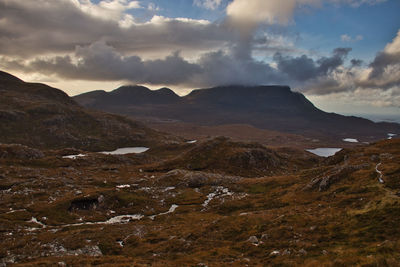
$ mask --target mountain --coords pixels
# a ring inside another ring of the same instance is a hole
[[[76,100],[83,105],[87,106],[96,107],[120,105],[137,105],[156,104],[158,105],[174,103],[180,100],[179,96],[174,93],[171,89],[165,88],[153,91],[145,87],[141,86],[123,86],[109,93],[101,90],[89,92],[76,97],[75,100]]]
[[[77,102],[87,107],[131,116],[174,120],[205,125],[240,124],[248,124],[258,128],[308,136],[316,138],[327,137],[340,140],[344,138],[358,138],[363,141],[372,141],[386,137],[389,132],[400,133],[400,125],[393,123],[375,123],[369,120],[352,116],[345,116],[333,113],[327,113],[317,108],[301,93],[291,91],[288,86],[228,86],[194,90],[188,95],[181,97],[174,94],[171,90],[167,89],[152,91],[144,87],[132,86],[119,88],[109,93],[96,91],[83,94],[73,97]]]
[[[121,147],[153,145],[167,140],[167,137],[136,122],[121,116],[92,111],[82,107],[62,91],[43,84],[33,83],[27,83],[5,72],[0,72],[0,143],[15,143],[22,144],[37,148],[56,148],[73,147],[88,150],[106,150]]]

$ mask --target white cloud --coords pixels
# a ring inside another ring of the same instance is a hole
[[[71,2],[73,0],[35,0],[38,4],[33,4],[34,1],[20,0],[0,0],[0,56],[31,58],[51,54],[65,54],[74,52],[76,46],[84,46],[100,40],[104,40],[120,52],[129,54],[140,53],[148,58],[163,57],[178,49],[187,54],[191,53],[195,58],[200,52],[211,51],[223,47],[234,40],[232,32],[225,31],[221,25],[205,20],[199,20],[187,18],[170,18],[155,16],[147,22],[135,22],[131,15],[125,12],[123,8],[138,7],[137,3],[119,0],[108,1],[111,6],[104,5],[104,1],[96,5],[89,1]],[[110,14],[104,18],[99,15]]]
[[[341,35],[341,41],[344,42],[355,42],[363,40],[365,38],[361,35],[358,35],[353,38],[352,36],[346,34],[342,34],[344,35]]]
[[[254,25],[265,22],[272,24],[288,24],[292,19],[294,11],[297,7],[308,6],[314,6],[320,4],[320,0],[287,0],[283,1],[277,0],[271,0],[267,1],[263,0],[254,0],[250,1],[246,0],[235,0],[229,4],[227,8],[227,15],[237,21],[241,23],[246,23]]]
[[[384,50],[384,52],[391,54],[396,54],[400,53],[400,30],[399,30],[396,37],[395,37],[391,43],[387,44]]]
[[[236,26],[240,27],[246,31],[257,26],[262,23],[287,25],[292,22],[294,13],[297,9],[308,8],[314,8],[321,7],[325,4],[333,3],[340,5],[349,5],[354,7],[358,7],[365,4],[372,5],[378,4],[387,1],[385,0],[283,0],[233,0],[227,7],[227,14],[236,24]]]
[[[328,0],[336,4],[341,4],[350,5],[350,6],[355,8],[359,7],[363,5],[374,5],[382,3],[388,1],[386,0]]]
[[[149,3],[147,7],[147,10],[155,12],[158,11],[162,10],[161,9],[160,7],[153,3]]]
[[[222,1],[223,0],[194,0],[193,4],[199,7],[205,8],[207,9],[214,10],[218,8],[221,5]]]
[[[98,18],[105,20],[110,20],[118,22],[121,27],[130,27],[134,22],[134,18],[130,15],[125,12],[129,10],[141,8],[139,1],[117,0],[105,0],[101,1],[97,4],[91,2],[91,0],[67,0],[74,4],[78,8],[85,13]]]

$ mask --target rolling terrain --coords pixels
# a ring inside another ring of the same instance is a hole
[[[299,151],[274,151],[260,145],[236,143],[225,139],[215,139],[195,144],[176,144],[174,149],[153,148],[143,154],[107,155],[86,152],[87,156],[74,159],[64,158],[65,150],[40,150],[14,145],[0,145],[0,193],[2,201],[0,216],[0,264],[16,266],[76,266],[80,265],[149,266],[283,266],[398,266],[400,259],[400,236],[398,231],[400,191],[400,140],[388,140],[370,145],[344,150],[329,158],[319,158],[307,153],[301,156]]]

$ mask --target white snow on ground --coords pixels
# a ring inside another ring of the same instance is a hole
[[[381,164],[382,163],[378,163],[376,166],[376,170],[375,168],[376,171],[379,175],[378,180],[380,183],[384,183],[384,182],[383,178],[382,180],[383,174],[382,172],[378,170],[378,168]]]
[[[390,133],[387,134],[388,136],[387,140],[388,138],[389,140],[398,135],[396,134]]]
[[[133,215],[122,215],[116,216],[111,218],[106,221],[94,222],[86,222],[71,224],[60,225],[59,227],[63,228],[66,227],[80,226],[87,225],[100,225],[104,224],[108,225],[113,224],[125,224],[130,222],[134,220],[140,220],[144,218],[146,216],[139,214],[135,214]],[[42,229],[48,227],[44,224],[36,219],[37,218],[32,217],[32,219],[27,222],[35,223],[43,227],[41,228],[27,228],[27,230],[31,232],[34,231]],[[167,212],[162,213],[150,216],[147,217],[153,220],[154,220],[155,217],[164,215],[172,213],[180,206],[173,204]],[[49,226],[49,227],[53,228],[53,226]],[[54,226],[55,228],[58,226]]]
[[[17,212],[21,212],[26,211],[26,209],[22,209],[14,210],[11,208],[9,209],[11,210],[3,214],[9,214]]]
[[[110,219],[105,222],[100,222],[97,224],[124,224],[129,222],[132,220],[140,220],[145,216],[143,215],[137,214],[135,215],[122,215],[110,218]]]
[[[32,227],[27,228],[27,231],[31,232],[43,229],[47,227],[46,225],[39,221],[34,217],[32,217],[30,221],[27,222],[32,223],[33,223],[37,224],[41,226],[41,228],[34,228],[36,227],[30,228]]]
[[[125,188],[129,188],[132,186],[128,184],[123,184],[125,185],[120,185],[116,186],[116,188],[121,189]]]
[[[172,190],[176,189],[174,188],[176,187],[167,187],[162,191],[166,192]]]
[[[197,143],[197,140],[190,140],[192,141],[188,141],[185,143],[192,144]]]
[[[46,228],[46,225],[39,221],[34,217],[33,216],[29,222],[31,223],[35,223],[41,226],[43,227],[41,228]]]
[[[81,157],[85,157],[87,155],[83,154],[80,154],[76,155],[72,155],[64,156],[61,158],[68,159],[76,159]]]
[[[150,219],[153,220],[155,219],[155,217],[164,215],[175,212],[175,211],[179,206],[174,204],[172,205],[171,205],[170,209],[166,212],[155,215],[149,216]]]
[[[342,148],[317,148],[315,149],[309,149],[305,150],[316,155],[323,157],[327,157],[332,156],[338,152],[342,150]]]
[[[360,142],[356,139],[350,138],[346,138],[342,140],[345,142],[356,143]]]
[[[216,187],[215,191],[207,195],[207,198],[202,205],[203,207],[207,207],[210,202],[215,198],[220,198],[226,196],[232,196],[233,194],[234,193],[230,192],[228,188],[225,188],[221,186],[217,186],[219,187]]]

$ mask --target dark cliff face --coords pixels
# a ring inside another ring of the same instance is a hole
[[[299,134],[312,137],[329,136],[337,139],[349,137],[358,138],[367,141],[371,141],[384,138],[388,132],[400,132],[400,125],[391,123],[376,123],[362,118],[342,116],[338,114],[325,112],[317,108],[301,93],[291,91],[288,86],[227,86],[194,90],[188,95],[181,98],[168,89],[163,89],[156,91],[152,91],[144,87],[134,86],[136,87],[122,87],[110,93],[102,93],[90,92],[73,98],[83,105],[101,110],[140,117],[150,117],[176,120],[204,125],[235,124],[233,123],[249,124],[262,129],[267,129]]]
[[[318,112],[319,110],[314,107],[312,103],[307,100],[302,94],[292,92],[288,86],[258,86],[254,87],[236,86],[228,86],[226,87],[219,87],[207,89],[196,90],[183,98],[190,104],[208,106],[235,111],[252,112],[274,112],[291,114],[292,113],[297,113]]]
[[[162,142],[164,138],[161,134],[147,128],[141,124],[120,116],[87,110],[79,105],[62,91],[43,84],[31,83],[26,83],[9,74],[2,72],[0,76],[0,143],[17,143],[39,148],[55,148],[72,147],[90,150],[104,150],[127,146],[141,146],[151,143]]]

